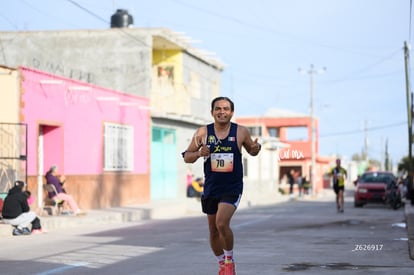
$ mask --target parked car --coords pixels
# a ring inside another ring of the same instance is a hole
[[[354,195],[354,207],[361,207],[367,203],[375,202],[384,203],[386,202],[386,191],[391,182],[397,180],[395,176],[390,172],[377,171],[373,172],[366,172],[361,175],[355,183],[356,187]]]

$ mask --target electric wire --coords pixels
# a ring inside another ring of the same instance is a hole
[[[408,124],[407,123],[407,121],[403,121],[405,122],[398,122],[390,124],[373,127],[368,127],[365,129],[359,129],[343,131],[339,132],[335,132],[326,134],[323,134],[319,135],[319,138],[335,137],[339,136],[348,135],[359,134],[363,132],[370,132],[380,130],[397,127]]]
[[[90,15],[94,17],[102,22],[106,23],[108,26],[110,22],[88,9],[79,4],[75,1],[71,0],[65,0],[68,2],[82,10]],[[139,39],[133,35],[126,31],[121,28],[116,28],[118,31],[134,40],[136,42],[137,42],[141,45],[152,49],[152,46]]]
[[[335,79],[336,80],[325,81],[325,83],[334,83],[348,81],[353,79],[350,77],[354,77],[360,75],[365,72],[366,72],[379,65],[393,58],[398,54],[400,54],[403,50],[402,48],[398,48],[398,49],[393,51],[388,55],[387,55],[376,61],[364,67],[345,76],[341,78]]]
[[[291,34],[284,33],[271,27],[260,25],[255,24],[238,19],[238,18],[222,14],[197,6],[191,3],[185,2],[181,0],[171,0],[174,2],[181,5],[197,11],[211,15],[215,17],[229,21],[249,28],[279,36],[284,38],[295,42],[299,42],[299,44],[303,44],[305,42],[319,47],[331,49],[351,53],[356,54],[356,50],[352,50],[342,47],[334,46],[322,43],[316,42],[314,40],[308,39]],[[368,55],[365,51],[363,55]]]

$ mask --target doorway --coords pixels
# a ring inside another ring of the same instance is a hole
[[[63,172],[63,154],[64,148],[63,127],[54,125],[39,125],[38,132],[38,144],[37,153],[38,157],[37,161],[38,165],[37,173],[38,193],[38,206],[41,207],[43,203],[43,192],[44,176],[48,169],[53,165],[57,165]]]

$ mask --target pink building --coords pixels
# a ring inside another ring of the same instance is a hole
[[[42,188],[44,183],[44,176],[51,165],[57,165],[59,172],[67,177],[66,189],[76,200],[82,209],[88,209],[135,204],[148,202],[150,198],[150,151],[150,123],[149,100],[145,98],[126,94],[28,68],[22,67],[18,69],[21,83],[20,90],[20,121],[28,125],[27,138],[28,142],[27,169],[29,188],[37,199],[36,206],[41,206],[45,193]]]
[[[276,109],[270,109],[265,115],[258,117],[236,117],[237,123],[247,126],[253,135],[264,139],[271,138],[275,138],[279,141],[291,146],[284,148],[273,152],[277,156],[274,158],[279,160],[278,165],[278,181],[283,183],[283,179],[286,178],[287,173],[293,169],[297,174],[309,181],[311,168],[311,130],[312,120],[310,116],[293,112]],[[329,187],[329,180],[327,183],[324,178],[324,172],[329,169],[329,165],[332,161],[332,158],[321,156],[319,154],[319,124],[317,118],[315,122],[316,137],[315,144],[316,159],[315,164],[315,192],[318,193],[323,189]],[[300,130],[300,135],[292,139],[289,134],[291,130]],[[288,190],[288,185],[283,188]]]

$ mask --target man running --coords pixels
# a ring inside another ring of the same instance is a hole
[[[233,254],[234,235],[230,227],[230,221],[238,206],[242,195],[243,187],[242,146],[250,155],[255,156],[259,153],[261,146],[258,142],[257,138],[253,141],[247,128],[243,126],[230,122],[234,113],[234,104],[228,97],[216,97],[211,104],[211,114],[215,122],[201,127],[196,131],[192,140],[186,151],[182,153],[185,163],[193,163],[200,158],[204,158],[204,190],[201,201],[202,203],[202,211],[207,214],[210,237],[210,245],[213,252],[217,258],[219,265],[219,275],[236,275]]]
[[[342,167],[341,166],[341,160],[337,158],[336,163],[336,167],[332,168],[330,173],[329,173],[333,180],[333,188],[336,195],[336,200],[337,210],[340,214],[344,212],[344,190],[345,182],[347,175],[347,171]]]

